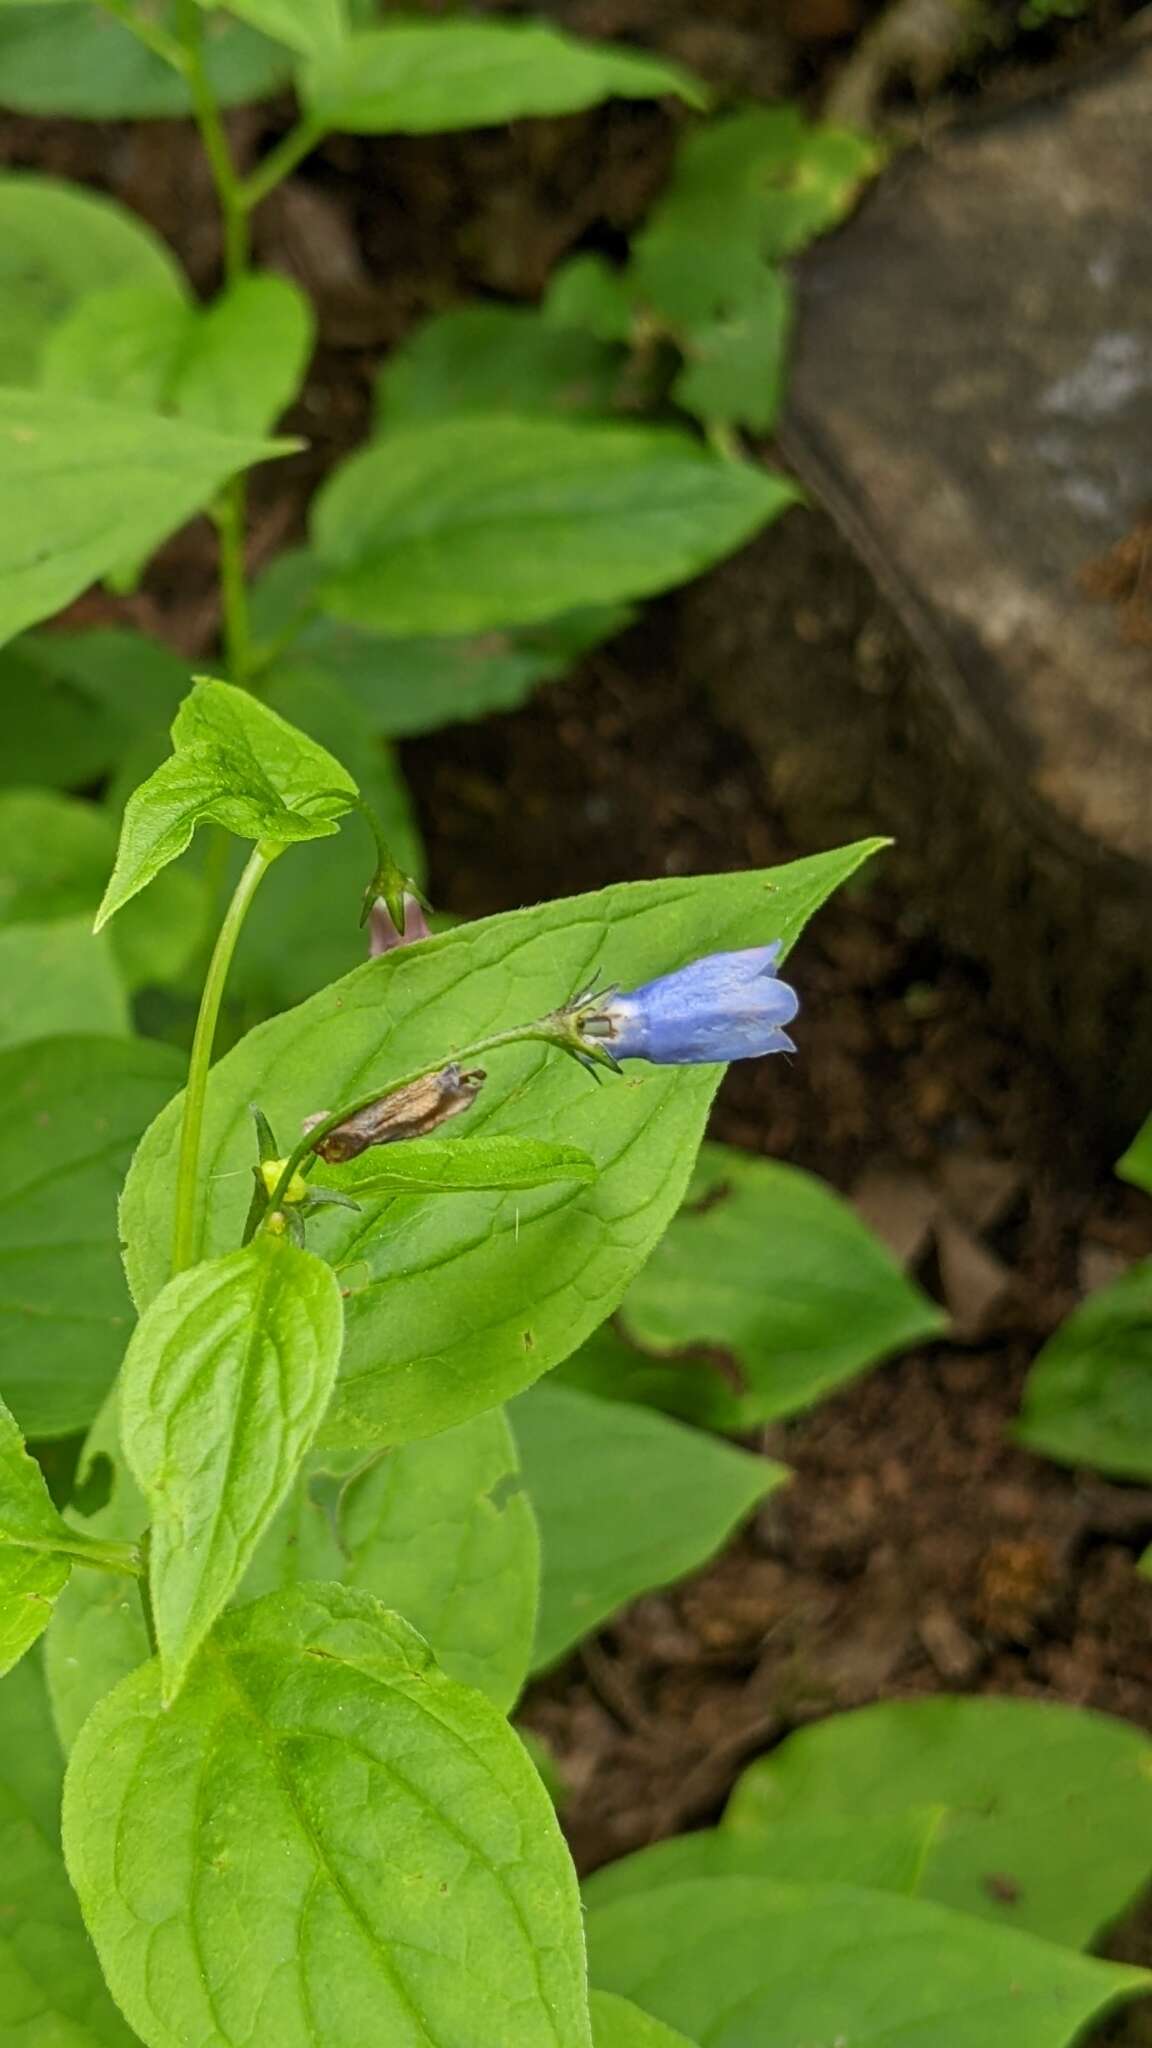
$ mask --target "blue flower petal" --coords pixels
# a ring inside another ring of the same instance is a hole
[[[784,1027],[796,1016],[800,1004],[794,990],[771,973],[779,954],[779,942],[764,947],[708,956],[629,992],[613,997],[591,1022],[591,1034],[606,1044],[616,1058],[640,1057],[661,1064],[721,1063],[795,1048]]]

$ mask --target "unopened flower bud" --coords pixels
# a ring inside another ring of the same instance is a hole
[[[377,899],[370,913],[369,930],[369,955],[373,958],[402,946],[414,943],[430,936],[423,905],[412,893],[406,892],[403,898],[404,921],[402,929],[398,929],[388,906],[382,897]]]

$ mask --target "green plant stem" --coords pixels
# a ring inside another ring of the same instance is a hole
[[[265,199],[323,139],[325,128],[310,117],[304,116],[282,138],[243,183],[240,189],[241,202],[249,212]]]
[[[177,23],[194,114],[207,157],[223,219],[225,273],[229,282],[235,282],[247,271],[249,256],[248,213],[215,93],[205,66],[203,52],[203,19],[198,0],[178,0]]]
[[[138,1546],[130,1543],[82,1539],[79,1535],[73,1543],[62,1537],[55,1537],[41,1541],[23,1539],[18,1547],[22,1550],[45,1555],[64,1555],[79,1563],[139,1578],[143,1569]]]
[[[219,931],[205,978],[192,1046],[184,1101],[177,1175],[172,1271],[178,1273],[195,1263],[199,1254],[200,1229],[197,1202],[200,1152],[207,1084],[223,993],[236,942],[257,887],[281,847],[263,841],[254,847],[235,889]]]
[[[96,0],[98,4],[155,55],[186,77],[188,68],[184,46],[164,30],[137,14],[128,0]]]
[[[224,647],[231,680],[239,687],[248,687],[253,677],[253,668],[245,558],[246,492],[244,476],[236,475],[225,486],[213,513],[218,535]]]
[[[537,1041],[555,1045],[562,1042],[548,1018],[482,1038],[459,1050],[443,1053],[411,1072],[377,1084],[373,1089],[328,1115],[303,1135],[284,1164],[265,1212],[264,1223],[277,1210],[296,1172],[307,1175],[318,1162],[317,1146],[332,1130],[383,1098],[438,1072],[448,1065],[463,1065],[492,1051],[512,1044]]]

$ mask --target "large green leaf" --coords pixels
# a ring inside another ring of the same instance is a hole
[[[1087,2023],[1121,1998],[1136,1996],[1152,1985],[1146,1972],[1087,1959],[1043,1941],[923,1902],[842,1886],[789,1886],[738,1876],[683,1882],[594,1911],[587,1922],[592,1980],[626,1995],[686,2032],[704,2048],[762,2048],[771,2043],[868,2043],[868,2048],[990,2048],[990,2043],[1011,2042],[1013,2048],[1069,2048]]]
[[[150,1580],[157,1641],[167,1699],[174,1697],[202,1640],[239,1585],[269,1523],[288,1492],[327,1407],[339,1360],[343,1323],[340,1289],[328,1264],[287,1242],[263,1234],[244,1249],[177,1274],[147,1308],[127,1349],[119,1387],[121,1438],[129,1464],[151,1510]]]
[[[347,1297],[347,1342],[328,1440],[393,1443],[448,1427],[520,1391],[578,1345],[611,1309],[665,1228],[682,1193],[720,1070],[628,1067],[625,1076],[599,1087],[562,1055],[523,1045],[493,1056],[486,1088],[469,1116],[470,1131],[554,1139],[589,1151],[601,1170],[594,1185],[508,1193],[403,1198],[367,1207],[361,1218],[319,1219],[316,1242],[335,1260]],[[235,1245],[242,1227],[252,1146],[249,1103],[259,1100],[283,1142],[312,1110],[330,1109],[466,1047],[471,1037],[529,1021],[554,1008],[598,972],[629,987],[708,951],[794,938],[818,906],[874,849],[870,841],[770,872],[630,884],[476,923],[385,955],[291,1012],[260,1027],[215,1067],[209,1084],[203,1158],[211,1198],[204,1237],[209,1254]],[[159,1119],[140,1149],[126,1188],[122,1218],[131,1282],[141,1305],[151,1299],[166,1275],[178,1111]]]
[[[56,324],[89,294],[124,285],[143,286],[182,304],[186,291],[179,269],[166,245],[142,222],[110,198],[27,172],[0,175],[0,294],[4,307],[3,331],[0,335],[0,384],[16,385],[35,381],[43,343]],[[0,52],[3,46],[5,24],[0,21]]]
[[[0,7],[0,104],[21,113],[111,120],[178,116],[192,111],[187,85],[178,72],[100,8],[87,4]],[[205,61],[214,96],[221,105],[235,105],[269,96],[287,84],[292,69],[289,52],[248,27],[222,14],[206,26]],[[151,17],[172,28],[176,0],[150,8]]]
[[[565,674],[587,651],[627,627],[633,614],[624,606],[591,606],[530,626],[459,637],[404,637],[375,632],[315,612],[322,572],[313,554],[293,549],[273,563],[253,591],[253,628],[267,643],[290,642],[272,667],[265,689],[274,703],[285,690],[296,691],[305,676],[313,690],[339,691],[345,723],[359,723],[370,736],[405,737],[519,706],[537,685]]]
[[[750,465],[723,461],[687,437],[667,429],[484,416],[453,419],[392,434],[344,464],[318,495],[313,538],[327,576],[322,596],[327,610],[358,625],[395,634],[451,634],[546,619],[569,608],[648,596],[691,577],[744,543],[795,499],[791,483]]]
[[[74,1033],[79,1021],[95,1034],[122,1035],[130,1029],[127,995],[107,933],[94,936],[89,917],[46,921],[27,921],[0,929],[0,1047],[7,1048]]]
[[[287,444],[221,435],[189,422],[165,419],[47,392],[0,390],[0,638],[6,639],[64,606],[96,579],[128,560],[148,553],[212,497],[228,475],[284,451]]]
[[[590,1999],[594,2048],[694,2048],[685,2036],[669,2028],[628,2001],[608,1992],[594,1991]]]
[[[632,1599],[703,1566],[758,1503],[787,1476],[782,1467],[723,1444],[646,1409],[599,1401],[574,1389],[544,1383],[517,1399],[511,1413],[528,1489],[540,1527],[543,1571],[534,1663],[545,1668]]]
[[[132,2048],[136,2039],[110,1998],[65,1871],[60,1845],[60,1797],[63,1769],[38,1660],[30,1658],[0,1682],[0,2037],[8,2048]]]
[[[6,1110],[0,1129],[0,1255],[4,1269],[3,1301],[0,1305],[0,1390],[28,1436],[57,1437],[84,1427],[95,1415],[119,1364],[131,1328],[132,1311],[120,1264],[115,1201],[136,1139],[182,1079],[183,1061],[171,1047],[127,1038],[62,1037],[0,1053],[0,1095]]]
[[[239,2047],[263,2036],[286,2048],[360,2048],[373,2039],[395,2047],[589,2048],[579,1907],[574,1875],[546,1793],[519,1740],[487,1700],[439,1674],[422,1639],[369,1596],[335,1586],[275,1594],[230,1616],[215,1633],[176,1704],[164,1711],[153,1667],[123,1682],[93,1713],[73,1751],[66,1784],[64,1833],[69,1869],[114,1995],[148,2048],[193,2041]]]
[[[921,1888],[925,1859],[949,1816],[942,1806],[869,1816],[863,1824],[851,1813],[792,1815],[759,1832],[738,1832],[731,1828],[711,1828],[663,1840],[601,1868],[584,1882],[584,1896],[591,1911],[627,1898],[696,1879],[741,1876],[805,1885],[833,1883],[916,1896]],[[50,1660],[53,1638],[72,1593],[71,1587],[59,1604],[47,1640]]]
[[[41,632],[23,635],[0,650],[0,690],[4,703],[5,743],[0,761],[0,787],[43,784],[62,789],[85,788],[104,777],[140,733],[154,727],[164,733],[190,681],[186,661],[140,633],[118,628],[103,628],[80,633]]]
[[[686,71],[643,53],[608,44],[583,41],[542,23],[461,20],[397,22],[362,31],[306,68],[300,86],[309,111],[320,127],[365,133],[424,133],[496,125],[523,117],[572,113],[614,97],[651,98],[674,94],[697,106],[704,105],[704,90]]]
[[[539,1546],[532,1509],[522,1484],[515,1442],[502,1412],[494,1409],[436,1437],[395,1449],[368,1463],[354,1453],[342,1482],[326,1469],[336,1461],[321,1451],[314,1454],[253,1563],[239,1595],[244,1600],[304,1579],[327,1576],[375,1595],[421,1632],[448,1676],[477,1688],[505,1713],[514,1704],[530,1667],[539,1578]]]
[[[780,1163],[755,1159],[727,1146],[704,1146],[684,1209],[630,1289],[622,1307],[622,1326],[647,1351],[667,1354],[696,1344],[729,1349],[744,1376],[744,1391],[737,1404],[737,1426],[750,1427],[804,1407],[892,1352],[943,1331],[947,1319],[908,1279],[850,1208],[813,1177]]]
[[[200,679],[181,704],[172,727],[173,754],[131,795],[124,813],[117,860],[97,916],[97,930],[187,848],[199,824],[212,821],[243,838],[281,846],[336,833],[337,820],[356,798],[356,782],[332,755],[246,691],[213,679]]]
[[[1088,1297],[1039,1352],[1027,1380],[1017,1438],[1028,1448],[1068,1464],[1094,1468],[1119,1478],[1148,1481],[1152,1476],[1152,1260],[1144,1260],[1109,1286]]]
[[[981,1698],[936,1698],[876,1706],[831,1718],[794,1735],[743,1774],[725,1816],[725,1830],[761,1842],[769,1853],[775,1826],[849,1818],[861,1831],[915,1808],[944,1808],[943,1820],[927,1849],[917,1888],[942,1905],[1065,1943],[1085,1946],[1122,1912],[1152,1873],[1152,1747],[1144,1733],[1109,1717],[1046,1702]]]
[[[609,412],[622,354],[587,333],[547,323],[533,307],[479,305],[454,309],[427,320],[386,361],[377,381],[376,422],[383,431],[458,415],[485,413],[554,416]]]

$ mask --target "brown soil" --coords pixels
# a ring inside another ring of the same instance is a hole
[[[791,963],[804,1000],[799,1057],[734,1069],[720,1097],[716,1135],[809,1166],[848,1191],[865,1181],[870,1209],[893,1235],[921,1236],[926,1186],[950,1185],[964,1240],[926,1250],[925,1277],[959,1310],[966,1337],[882,1369],[764,1442],[797,1476],[714,1566],[669,1594],[643,1600],[531,1696],[526,1717],[554,1749],[568,1787],[567,1826],[583,1869],[654,1838],[713,1818],[747,1758],[805,1719],[878,1698],[941,1690],[1013,1692],[1090,1704],[1152,1728],[1152,1588],[1135,1570],[1152,1530],[1152,1493],[1068,1473],[1013,1448],[1009,1435],[1029,1357],[1081,1292],[1152,1246],[1152,1206],[1111,1177],[1112,1142],[1077,1112],[1070,1084],[998,1017],[996,990],[970,961],[945,946],[907,850],[822,914]],[[627,877],[756,866],[809,850],[689,656],[699,611],[742,606],[773,577],[783,659],[819,726],[822,678],[875,692],[878,657],[867,611],[821,563],[817,514],[799,512],[703,586],[652,606],[639,626],[517,714],[425,739],[403,749],[428,838],[434,899],[467,916]],[[310,452],[264,472],[255,491],[254,562],[298,530],[308,489],[359,436],[376,361],[423,313],[471,291],[527,298],[573,246],[617,247],[665,176],[678,117],[661,109],[614,107],[592,116],[448,142],[333,142],[261,219],[261,255],[301,274],[319,301],[323,340],[311,386],[295,417]],[[781,0],[765,29],[762,0],[572,0],[551,10],[584,32],[631,34],[703,69],[723,89],[766,96],[807,87],[843,56],[871,10],[859,0]],[[2,119],[0,158],[112,188],[170,236],[200,287],[212,282],[219,251],[197,149],[180,123],[121,129]],[[180,646],[202,650],[217,630],[210,543],[202,525],[171,544],[131,611]],[[1108,27],[1100,19],[1003,45],[985,71],[953,71],[949,91],[1012,90],[1028,64]],[[252,153],[283,126],[283,108],[233,118],[237,146]],[[1001,1194],[989,1212],[964,1212],[963,1186],[990,1167]],[[1108,2040],[1149,2040],[1130,2016]],[[897,757],[875,762],[877,788],[901,770]],[[839,756],[828,734],[828,774],[834,788]]]

